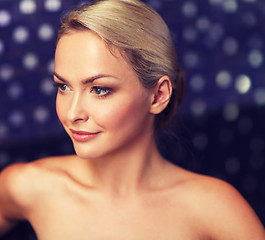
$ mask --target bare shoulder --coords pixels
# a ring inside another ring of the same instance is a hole
[[[212,239],[238,239],[243,240],[252,239],[261,240],[265,239],[265,233],[264,228],[254,211],[247,202],[235,188],[226,182],[215,178],[193,173],[182,169],[180,171],[183,176],[183,182],[182,186],[186,193],[184,197],[192,212],[195,215],[200,219],[207,230]]]
[[[0,174],[0,213],[8,219],[25,219],[26,217],[27,206],[31,205],[30,204],[30,184],[32,181],[32,170],[29,164],[22,163],[16,164],[11,165],[3,170]]]
[[[58,165],[67,157],[50,157],[52,158],[47,158],[28,163],[19,163],[11,165],[5,168],[0,174],[0,206],[2,206],[1,211],[6,215],[16,218],[25,218],[26,212],[30,209],[37,197],[44,193],[51,185],[52,178],[55,174],[53,173],[62,171]]]

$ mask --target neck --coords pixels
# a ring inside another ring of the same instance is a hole
[[[157,177],[161,171],[166,161],[162,158],[157,149],[153,136],[145,136],[124,149],[118,151],[102,158],[89,160],[81,159],[88,167],[93,185],[102,187],[106,190],[111,192],[111,194],[127,196],[134,193],[142,188],[148,188],[153,186],[155,181],[157,183]]]

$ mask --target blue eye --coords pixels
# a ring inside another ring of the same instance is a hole
[[[59,91],[64,92],[68,90],[70,90],[70,89],[66,84],[60,83],[56,83],[55,81],[54,86],[58,88]]]
[[[96,95],[101,96],[105,96],[109,94],[111,89],[106,87],[102,87],[94,86],[93,88],[92,86],[91,92],[92,92]]]

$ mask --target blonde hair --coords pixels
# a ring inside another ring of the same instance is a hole
[[[58,33],[58,41],[63,35],[75,30],[92,30],[100,36],[110,48],[114,46],[120,50],[136,72],[142,84],[145,88],[151,88],[155,87],[158,81],[162,76],[167,75],[171,81],[173,89],[172,96],[166,109],[156,116],[155,128],[161,128],[167,125],[171,121],[175,114],[178,106],[182,101],[185,93],[185,84],[182,72],[178,63],[174,45],[169,29],[158,13],[146,4],[138,0],[99,0],[81,6],[70,12],[62,20],[62,24]]]

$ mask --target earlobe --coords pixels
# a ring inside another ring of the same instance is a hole
[[[158,114],[162,112],[165,109],[169,102],[171,97],[172,91],[172,85],[169,77],[165,75],[164,76],[160,78],[154,90],[151,108],[150,111],[150,112],[154,114]]]

